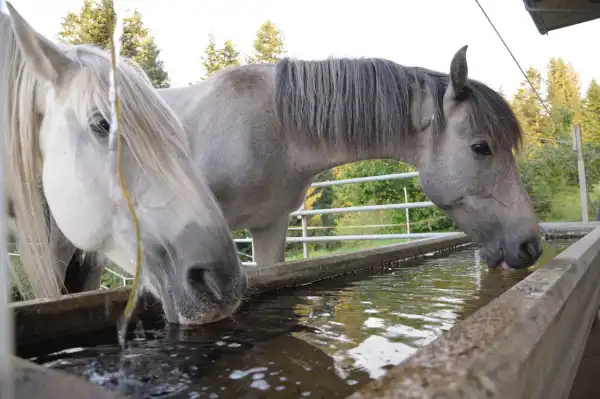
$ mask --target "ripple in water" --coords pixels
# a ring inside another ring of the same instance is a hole
[[[276,398],[345,397],[362,385],[385,374],[390,367],[399,364],[418,349],[436,338],[456,323],[498,296],[532,271],[489,270],[478,262],[475,249],[469,246],[450,254],[445,258],[429,258],[415,266],[391,267],[378,275],[358,274],[344,278],[331,280],[253,300],[230,320],[194,329],[156,326],[131,337],[127,349],[122,354],[114,330],[88,337],[82,336],[63,343],[53,342],[51,346],[64,350],[41,354],[31,360],[79,375],[93,382],[135,398]],[[550,246],[546,244],[545,253],[538,266],[546,262],[569,245],[573,241],[554,241]]]

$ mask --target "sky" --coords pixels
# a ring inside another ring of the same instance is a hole
[[[268,18],[283,31],[287,56],[306,59],[322,59],[330,56],[375,57],[387,58],[401,64],[418,66],[448,72],[451,58],[461,46],[468,44],[469,77],[477,79],[509,95],[517,89],[523,76],[487,21],[474,0],[371,0],[367,1],[323,0],[286,1],[280,0],[167,0],[114,0],[118,12],[137,8],[159,47],[173,86],[181,86],[198,81],[203,74],[201,58],[211,31],[218,43],[231,38],[243,55],[250,54],[257,28]],[[524,70],[533,65],[544,73],[550,57],[561,57],[573,65],[579,76],[584,92],[592,78],[600,79],[600,52],[591,50],[594,42],[600,35],[600,19],[540,35],[521,0],[479,0]],[[67,12],[81,9],[84,0],[12,0],[13,5],[35,29],[52,40],[60,29],[61,20]]]

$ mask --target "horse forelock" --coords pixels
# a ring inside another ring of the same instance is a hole
[[[200,170],[193,167],[189,140],[181,122],[174,112],[158,94],[143,70],[132,60],[120,58],[118,65],[117,83],[119,87],[119,99],[121,108],[120,131],[122,136],[138,165],[153,183],[161,185],[172,196],[179,195],[188,200],[196,215],[197,220],[203,225],[222,224],[218,219],[222,213]],[[82,67],[69,84],[78,89],[65,91],[75,97],[68,100],[78,116],[79,122],[84,126],[89,122],[89,118],[95,111],[110,121],[111,107],[109,96],[111,61],[110,54],[94,46],[84,45],[76,45],[69,48],[67,52],[68,56]]]
[[[449,79],[447,74],[418,67],[403,66],[389,60],[374,58],[337,58],[315,61],[294,60],[285,58],[278,62],[276,68],[275,111],[287,134],[298,139],[320,139],[331,145],[341,145],[357,151],[362,149],[392,145],[400,145],[407,136],[415,130],[412,119],[413,104],[419,104],[428,94],[432,100],[432,120],[434,133],[439,134],[445,127],[443,108],[443,99]],[[465,98],[467,117],[473,129],[488,134],[496,144],[507,148],[518,148],[521,140],[521,130],[514,114],[507,103],[497,92],[480,82],[470,79],[468,83],[470,95]]]
[[[187,164],[191,162],[190,144],[180,120],[162,98],[156,92],[147,76],[132,60],[120,59],[117,77],[121,110],[120,131],[125,142],[139,166],[155,183],[164,184],[173,192],[185,192],[203,203],[213,198],[204,189],[198,190],[198,177],[204,183],[203,177],[196,171],[199,176],[190,176],[188,171],[182,170],[182,162]],[[93,112],[99,112],[105,119],[110,120],[111,106],[109,97],[111,60],[108,53],[93,46],[79,45],[70,47],[67,53],[71,59],[82,66],[81,71],[77,73],[69,84],[78,88],[67,92],[72,98],[68,100],[72,105],[81,124],[86,125]]]

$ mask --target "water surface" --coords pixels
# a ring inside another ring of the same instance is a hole
[[[116,330],[84,337],[60,344],[66,350],[38,355],[31,360],[82,376],[94,382],[137,398],[344,398],[364,384],[385,374],[387,369],[399,363],[479,308],[488,303],[534,270],[488,270],[479,260],[477,251],[470,245],[440,257],[427,259],[417,264],[404,264],[392,267],[377,275],[360,273],[253,299],[231,320],[193,329],[160,326],[144,326],[133,333],[129,346],[123,355],[116,341]],[[573,241],[559,240],[545,245],[546,249],[538,267],[563,250]]]

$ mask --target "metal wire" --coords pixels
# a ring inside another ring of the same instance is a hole
[[[510,55],[530,86],[534,93],[552,121],[555,127],[558,125],[552,117],[551,113],[547,106],[538,92],[535,88],[530,80],[511,50],[499,32],[478,0],[474,0],[499,38]]]
[[[104,0],[105,9],[108,27],[111,48],[112,70],[111,78],[112,84],[112,95],[111,102],[113,106],[113,120],[111,124],[111,135],[114,134],[116,145],[117,167],[122,193],[126,201],[133,220],[136,237],[136,270],[127,304],[125,308],[123,324],[121,327],[122,334],[118,337],[123,345],[124,334],[136,303],[141,269],[142,255],[142,249],[141,232],[138,218],[136,213],[127,188],[123,171],[122,160],[122,153],[121,132],[119,128],[119,124],[121,117],[120,101],[118,95],[117,72],[117,57],[116,42],[114,38],[114,30],[112,16],[112,12],[113,8],[108,5],[114,6],[113,2],[109,0]]]

